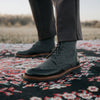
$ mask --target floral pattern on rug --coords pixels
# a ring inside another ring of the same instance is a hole
[[[31,47],[32,44],[0,44],[0,100],[100,100],[100,40],[93,40],[87,41],[83,40],[85,41],[78,41],[77,45],[77,49],[80,62],[81,70],[76,73],[72,73],[68,74],[64,77],[56,81],[52,80],[54,81],[45,82],[31,83],[27,82],[22,79],[22,74],[25,73],[25,70],[35,67],[40,64],[44,62],[47,59],[43,58],[34,58],[36,59],[30,58],[17,58],[14,56],[17,51],[21,50],[25,50]]]

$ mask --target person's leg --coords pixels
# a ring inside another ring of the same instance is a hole
[[[76,45],[76,41],[80,39],[82,39],[80,24],[79,15],[79,0],[54,0],[54,3],[56,7],[57,27],[58,43],[57,47],[56,48],[51,54],[46,61],[35,68],[27,70],[25,74],[24,73],[23,78],[31,80],[45,80],[58,78],[70,72],[72,72],[80,68],[78,59],[77,58]]]
[[[80,21],[79,6],[79,0],[56,0],[54,3],[56,7],[56,16],[57,22],[56,20],[57,26],[57,32],[58,38],[58,42],[65,41],[73,41],[80,40],[82,39],[82,35]]]
[[[49,38],[53,38],[51,37],[55,36],[56,32],[55,26],[55,22],[54,18],[53,9],[52,1],[50,0],[29,0],[31,7],[33,15],[36,25],[38,33],[39,39],[40,40],[48,39]]]
[[[53,9],[52,1],[50,0],[29,0],[30,5],[32,10],[33,15],[36,25],[37,28],[39,41],[34,44],[36,45],[31,46],[33,47],[25,51],[20,51],[16,53],[16,56],[19,57],[36,57],[46,55],[48,55],[52,50],[55,46],[54,45],[54,37],[56,33],[55,22],[54,18]]]

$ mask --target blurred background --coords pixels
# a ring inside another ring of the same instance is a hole
[[[0,0],[0,43],[32,43],[36,41],[37,41],[38,37],[37,36],[37,31],[35,26],[34,19],[33,19],[30,7],[28,0]],[[84,40],[89,40],[100,39],[100,0],[80,0],[80,13],[81,21],[83,36]]]

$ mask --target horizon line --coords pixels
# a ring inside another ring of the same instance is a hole
[[[9,14],[5,13],[5,14],[0,13],[0,16],[34,16],[31,14],[22,14],[24,13],[20,14]],[[82,18],[80,18],[81,20],[81,22],[85,22],[96,21],[100,21],[100,19],[88,19],[82,20]]]

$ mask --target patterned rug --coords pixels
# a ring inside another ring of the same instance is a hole
[[[89,41],[78,41],[77,46],[78,55],[80,59],[80,61],[81,71],[76,73],[71,73],[60,79],[56,81],[43,82],[35,83],[29,83],[25,81],[21,78],[21,76],[25,71],[27,69],[34,67],[39,64],[45,61],[45,59],[43,58],[34,59],[30,58],[15,58],[14,55],[15,52],[21,50],[25,50],[31,47],[32,44],[0,44],[0,100],[100,100],[100,40],[96,40],[92,41],[93,40]]]

